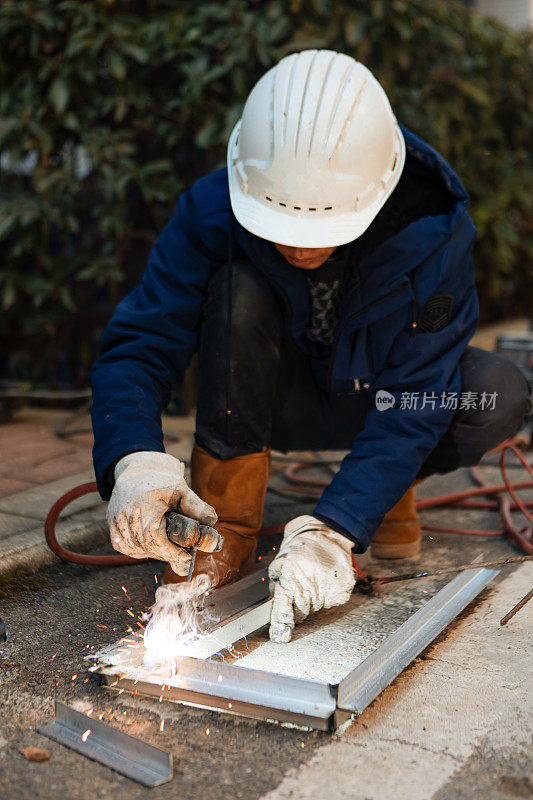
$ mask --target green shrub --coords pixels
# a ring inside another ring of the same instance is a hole
[[[329,47],[351,54],[369,66],[385,86],[398,118],[442,152],[451,162],[472,195],[472,209],[479,233],[477,264],[484,319],[526,309],[533,250],[533,121],[530,41],[471,13],[462,4],[447,0],[289,0],[234,0],[200,3],[181,0],[0,0],[0,241],[1,339],[10,355],[10,374],[38,382],[46,378],[82,384],[95,354],[102,327],[116,301],[139,277],[151,243],[173,209],[177,193],[196,177],[223,162],[226,139],[255,80],[285,53],[309,47]]]

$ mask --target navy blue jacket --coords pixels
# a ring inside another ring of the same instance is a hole
[[[329,368],[322,379],[329,392],[346,392],[365,385],[372,394],[384,389],[395,396],[395,405],[383,411],[373,407],[340,468],[314,510],[350,533],[365,550],[384,515],[403,495],[451,422],[453,411],[437,402],[411,410],[401,407],[401,393],[433,393],[439,400],[443,392],[461,392],[459,360],[477,324],[478,312],[472,258],[475,229],[467,210],[468,195],[454,172],[439,154],[413,134],[403,128],[408,153],[438,172],[451,196],[450,211],[418,219],[362,256],[353,267],[358,279],[344,291]],[[178,198],[177,210],[155,244],[140,284],[118,305],[104,335],[101,353],[92,371],[95,472],[102,497],[108,499],[111,488],[107,468],[121,456],[139,450],[164,451],[160,415],[170,397],[172,387],[180,383],[197,345],[204,297],[211,275],[227,260],[230,207],[226,169],[204,176]],[[304,271],[291,266],[271,244],[247,232],[233,219],[234,257],[247,256],[263,272],[284,301],[287,331],[301,345],[309,319],[308,289]],[[436,331],[412,327],[427,301],[435,295],[447,295],[452,304],[449,322]]]

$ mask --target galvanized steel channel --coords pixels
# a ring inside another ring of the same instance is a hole
[[[75,710],[63,703],[55,700],[55,718],[53,722],[38,727],[37,732],[62,744],[89,758],[105,765],[119,773],[148,787],[153,787],[171,780],[173,772],[172,755],[158,748]]]
[[[115,668],[105,667],[100,670],[105,680],[116,691],[124,689],[154,696],[161,696],[166,700],[262,719],[267,718],[328,730],[332,716],[336,708],[336,688],[324,683],[290,677],[259,670],[245,668],[223,662],[205,661],[192,658],[181,658],[177,663],[177,675],[161,683],[152,683],[144,680],[117,674]]]
[[[338,686],[338,708],[344,711],[360,713],[392,682],[408,664],[426,648],[447,625],[466,607],[497,574],[499,570],[486,568],[469,570],[459,574],[386,639],[387,640],[342,680]]]

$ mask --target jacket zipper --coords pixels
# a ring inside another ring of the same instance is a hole
[[[328,369],[327,380],[329,391],[332,391],[332,376],[333,366],[340,338],[343,331],[347,324],[371,308],[389,300],[405,290],[408,283],[404,282],[400,287],[379,299],[374,301],[351,315],[344,321],[338,331],[333,344]],[[355,378],[354,383],[356,391],[359,391],[359,380]]]

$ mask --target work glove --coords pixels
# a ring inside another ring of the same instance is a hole
[[[350,597],[356,582],[356,575],[352,564],[351,551],[353,544],[348,538],[331,529],[324,523],[309,515],[303,515],[292,520],[285,526],[283,539],[278,554],[269,567],[270,588],[274,595],[271,615],[270,640],[282,643],[290,641],[295,625],[302,621],[312,612],[346,603]]]
[[[190,552],[171,542],[167,537],[165,516],[169,510],[177,511],[209,527],[218,519],[215,510],[188,487],[184,475],[184,464],[170,454],[148,451],[131,453],[119,460],[115,467],[115,484],[107,509],[107,518],[113,547],[120,552],[135,558],[153,558],[169,562],[173,571],[179,575],[187,575],[191,556]],[[215,530],[211,536],[208,530],[198,549],[208,552],[217,549],[218,543]]]

